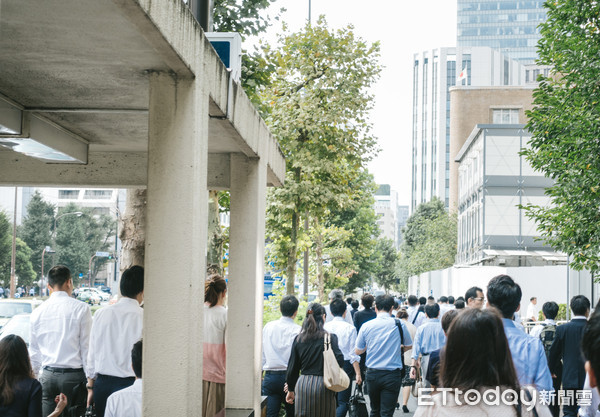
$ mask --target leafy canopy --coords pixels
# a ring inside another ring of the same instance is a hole
[[[526,205],[527,215],[536,220],[540,234],[551,246],[572,256],[572,266],[577,269],[585,268],[594,271],[600,268],[600,85],[600,7],[599,1],[579,0],[554,0],[544,3],[547,10],[547,21],[540,26],[542,37],[538,44],[539,64],[553,66],[550,77],[539,77],[540,84],[534,93],[534,109],[526,114],[529,118],[528,128],[532,135],[528,148],[524,153],[532,166],[554,180],[555,184],[546,191],[552,200],[549,206]]]

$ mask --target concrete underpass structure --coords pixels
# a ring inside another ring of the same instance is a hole
[[[260,415],[260,393],[265,203],[266,186],[281,186],[285,176],[285,160],[279,146],[238,84],[233,81],[186,5],[181,0],[72,0],[36,1],[1,0],[0,11],[0,141],[16,150],[29,138],[59,152],[68,162],[39,160],[0,146],[0,185],[135,188],[147,187],[146,270],[144,332],[144,416],[197,416],[201,411],[203,318],[203,298],[209,189],[231,190],[230,264],[229,268],[226,407]]]

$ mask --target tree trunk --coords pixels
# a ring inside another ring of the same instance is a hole
[[[300,199],[298,196],[292,215],[292,224],[290,238],[291,244],[288,251],[287,264],[287,270],[286,293],[289,295],[295,295],[295,279],[298,250],[298,241],[300,210]],[[295,179],[297,184],[300,184],[301,174],[301,168],[295,168]]]
[[[317,278],[317,282],[319,298],[320,302],[325,302],[324,285],[325,276],[324,278],[323,260],[323,238],[320,227],[319,222],[316,217],[314,220],[315,252],[316,254]]]
[[[146,197],[147,193],[146,189],[129,189],[127,192],[126,206],[124,214],[120,218],[119,237],[122,243],[122,247],[120,265],[121,272],[134,265],[144,266],[145,246],[146,205]]]
[[[209,193],[208,228],[207,257],[207,270],[208,274],[223,274],[223,236],[221,228],[219,213],[219,205],[218,200],[219,196],[219,192],[212,189]]]

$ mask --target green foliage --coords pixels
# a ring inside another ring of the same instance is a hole
[[[285,286],[278,280],[273,281],[273,295],[264,301],[263,326],[267,323],[278,319],[281,317],[280,306],[281,299],[285,296]],[[295,319],[296,324],[302,325],[309,304],[305,300],[299,299],[300,305],[299,303],[298,313]]]
[[[576,269],[587,269],[593,271],[600,269],[600,148],[600,43],[600,3],[596,1],[580,0],[554,0],[545,2],[547,21],[540,25],[542,37],[538,44],[539,64],[553,66],[550,78],[539,77],[540,84],[534,93],[534,109],[527,113],[529,122],[527,127],[532,134],[528,149],[524,153],[532,166],[554,180],[555,184],[546,191],[552,201],[548,206],[529,205],[525,207],[528,216],[536,220],[540,234],[549,245],[572,256],[571,266]]]
[[[308,216],[329,227],[323,215],[328,211],[334,211],[352,204],[356,191],[352,186],[364,171],[366,163],[372,158],[376,150],[376,139],[370,134],[371,127],[367,119],[372,106],[372,98],[366,91],[376,80],[380,72],[378,44],[369,45],[354,36],[351,26],[334,32],[330,29],[322,16],[315,26],[307,25],[301,32],[281,35],[279,39],[280,47],[272,50],[266,47],[266,61],[277,68],[268,87],[261,92],[261,101],[269,103],[270,109],[264,116],[271,131],[278,139],[287,161],[286,186],[270,191],[268,201],[267,234],[273,245],[279,267],[286,270],[288,293],[293,293],[297,258],[304,244],[310,246],[301,225],[301,216]]]
[[[0,211],[0,282],[6,287],[10,282],[12,247],[12,224],[7,216],[4,212]],[[17,237],[16,241],[15,264],[15,274],[18,280],[18,285],[23,285],[30,286],[34,283],[36,276],[31,263],[31,257],[32,251],[23,240]]]
[[[82,216],[64,216],[58,221],[56,239],[57,263],[67,266],[71,270],[75,285],[79,284],[78,275],[82,272],[86,280],[91,257],[98,251],[110,251],[112,247],[116,225],[115,221],[107,215],[95,216],[92,209],[80,207],[74,204],[70,204],[58,210],[57,217],[64,213],[82,212]],[[92,263],[92,281],[98,271],[108,260],[107,258],[95,258]]]
[[[557,315],[555,319],[557,321],[566,320],[567,318],[567,304],[558,304],[559,306],[559,310]],[[538,321],[542,321],[544,320],[543,313],[542,311],[539,311],[538,316]]]
[[[378,260],[374,278],[375,282],[381,286],[387,291],[395,287],[397,283],[396,279],[397,273],[396,273],[398,258],[398,254],[395,248],[392,240],[385,238],[381,238],[377,240],[375,252],[380,256]]]
[[[445,211],[443,203],[437,198],[429,202],[419,205],[414,213],[410,216],[404,229],[404,240],[401,250],[401,255],[398,265],[398,276],[404,288],[408,277],[429,271],[447,268],[454,264],[457,247],[457,218],[455,214],[449,214]]]
[[[41,277],[41,271],[42,255],[43,249],[47,246],[51,246],[52,240],[51,236],[54,223],[54,215],[55,207],[44,201],[40,193],[37,190],[32,197],[27,207],[27,215],[24,219],[18,231],[18,235],[27,245],[32,251],[30,258],[35,273],[38,274],[38,281]],[[51,255],[45,255],[45,265],[46,273],[51,267]]]

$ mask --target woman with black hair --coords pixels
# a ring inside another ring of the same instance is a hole
[[[452,417],[456,416],[521,417],[552,417],[546,405],[540,405],[541,395],[530,387],[520,387],[501,317],[495,308],[483,310],[472,308],[459,313],[448,329],[447,342],[441,354],[440,377],[441,386],[451,390],[431,397],[432,405],[420,405],[415,412],[415,417]]]
[[[26,344],[21,337],[14,335],[9,335],[0,340],[0,417],[42,417],[42,391],[41,384],[34,377]],[[56,397],[57,407],[48,417],[58,417],[67,405],[67,398],[63,393]]]
[[[323,355],[325,337],[328,333],[324,329],[326,315],[324,307],[317,303],[312,303],[309,307],[299,335],[294,340],[288,365],[286,379],[288,390],[286,402],[295,404],[295,417],[334,417],[336,413],[336,393],[326,388],[323,381],[323,370],[324,366]],[[336,334],[329,334],[332,349],[339,365],[343,367],[344,357],[338,346],[338,340]]]

